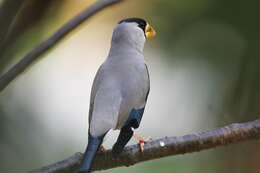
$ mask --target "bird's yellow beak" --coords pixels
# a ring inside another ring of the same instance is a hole
[[[155,37],[156,33],[156,32],[153,28],[152,26],[147,23],[145,30],[145,34],[148,39],[150,39],[154,37]]]

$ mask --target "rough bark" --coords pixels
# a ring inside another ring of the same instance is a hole
[[[156,159],[163,157],[175,155],[195,152],[207,149],[209,149],[236,143],[244,141],[255,140],[260,139],[260,119],[254,121],[243,123],[237,123],[213,130],[204,132],[177,137],[166,137],[159,139],[151,141],[145,144],[143,152],[140,152],[140,149],[138,145],[132,145],[125,148],[122,154],[120,154],[117,158],[113,158],[112,155],[111,150],[109,150],[104,153],[99,153],[94,161],[93,170],[102,170],[109,169],[122,166],[130,166],[140,162]],[[80,162],[81,164],[82,154],[77,152],[76,154],[68,158],[53,164],[31,171],[31,173],[76,173],[79,168]]]

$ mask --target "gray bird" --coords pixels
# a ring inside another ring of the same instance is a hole
[[[144,59],[143,50],[146,39],[151,38],[155,36],[155,31],[144,19],[136,18],[130,18],[120,21],[114,29],[111,45],[108,57],[100,67],[95,77],[91,92],[89,115],[89,124],[88,143],[79,173],[90,173],[93,160],[107,132],[112,129],[119,129],[120,133],[117,140],[112,149],[112,151],[115,156],[121,153],[123,149],[133,135],[133,129],[138,128],[144,111],[150,88],[150,84],[148,70]]]

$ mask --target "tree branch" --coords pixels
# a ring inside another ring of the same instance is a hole
[[[245,123],[237,123],[213,130],[204,132],[177,137],[167,137],[151,141],[145,144],[143,154],[140,150],[138,145],[133,145],[126,147],[121,155],[114,159],[110,150],[104,153],[99,153],[94,161],[93,170],[103,170],[123,166],[130,166],[140,162],[146,161],[163,157],[180,154],[190,153],[213,148],[230,144],[251,140],[255,140],[260,138],[260,119]],[[76,173],[79,168],[82,158],[82,154],[77,152],[76,154],[64,160],[36,170],[31,171],[31,173]]]
[[[12,67],[4,74],[0,77],[0,92],[4,90],[8,85],[11,81],[12,81],[20,74],[28,68],[35,60],[39,58],[39,54],[40,55],[53,46],[66,35],[80,24],[92,16],[106,7],[107,7],[122,1],[123,0],[99,0],[91,6],[85,10],[68,22],[63,26],[49,38],[41,43],[29,52],[16,64]]]

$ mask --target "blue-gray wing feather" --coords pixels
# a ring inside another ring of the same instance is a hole
[[[132,108],[131,113],[130,111],[129,117],[124,126],[127,127],[132,127],[136,129],[137,128],[138,128],[142,119],[142,118],[145,108],[145,104],[144,106],[144,107],[139,109]],[[148,76],[148,86],[146,95],[145,99],[145,103],[147,102],[148,97],[150,90],[150,80],[148,68],[146,64],[145,64],[147,76]]]

